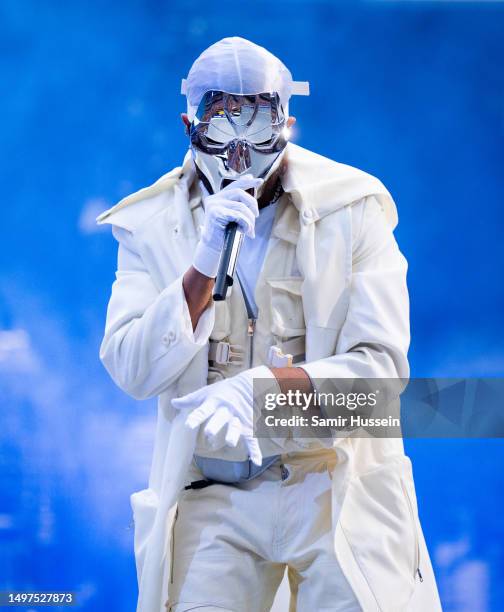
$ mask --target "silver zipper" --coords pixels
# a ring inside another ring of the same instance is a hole
[[[243,287],[238,271],[236,275],[237,276],[240,286],[247,313],[248,320],[247,323],[247,335],[249,338],[249,368],[253,368],[253,344],[255,329],[257,318],[257,313],[250,302]]]
[[[249,368],[252,368],[253,364],[253,343],[255,330],[256,320],[255,318],[249,318],[248,321],[247,334],[249,338]]]
[[[417,527],[412,505],[410,498],[405,485],[401,479],[401,485],[406,498],[411,518],[413,524],[415,543],[415,560],[414,564],[415,568],[414,573],[414,578],[418,577],[420,582],[423,582],[423,577],[420,568],[420,548]]]

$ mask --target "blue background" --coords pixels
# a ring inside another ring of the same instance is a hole
[[[409,261],[412,330],[411,363],[414,376],[500,376],[504,374],[502,266],[504,94],[504,5],[497,2],[337,2],[311,0],[202,3],[193,1],[124,0],[120,2],[2,0],[0,7],[0,89],[2,199],[0,301],[0,496],[0,589],[65,589],[79,592],[81,609],[133,611],[137,597],[128,494],[146,485],[154,434],[155,402],[135,402],[116,389],[97,359],[107,303],[115,271],[116,245],[108,230],[95,227],[94,218],[102,210],[181,163],[187,146],[179,115],[185,108],[179,85],[197,54],[223,36],[240,35],[267,47],[287,64],[296,79],[311,82],[311,98],[293,97],[290,112],[297,117],[296,143],[381,177],[397,201],[400,218],[396,236]],[[435,566],[445,610],[473,612],[504,609],[502,491],[502,441],[420,441],[406,443],[414,464],[421,515]]]

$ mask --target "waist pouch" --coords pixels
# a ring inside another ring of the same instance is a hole
[[[236,483],[248,481],[260,475],[278,459],[281,455],[275,455],[263,458],[262,464],[259,467],[250,460],[238,461],[229,461],[224,459],[205,457],[193,455],[197,466],[205,478],[216,481],[226,483]]]

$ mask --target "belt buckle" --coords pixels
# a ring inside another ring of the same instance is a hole
[[[216,345],[215,360],[219,365],[242,365],[244,362],[244,353],[242,347],[236,344],[231,344],[227,342],[221,341]]]

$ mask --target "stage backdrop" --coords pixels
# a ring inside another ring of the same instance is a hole
[[[0,298],[0,496],[0,590],[77,590],[82,610],[133,612],[136,594],[129,493],[146,486],[154,430],[155,402],[135,402],[116,389],[97,359],[108,298],[115,271],[116,245],[108,229],[95,226],[96,214],[180,164],[188,146],[179,115],[185,108],[179,85],[197,54],[223,36],[240,35],[267,47],[285,62],[297,80],[310,80],[312,96],[292,98],[291,111],[297,118],[294,141],[325,156],[359,167],[383,179],[398,203],[400,222],[395,234],[409,262],[412,332],[411,363],[414,376],[500,376],[504,375],[502,268],[504,92],[504,5],[499,2],[362,2],[258,0],[249,3],[139,0],[97,1],[3,0],[0,5],[1,85],[0,103],[2,196]],[[471,612],[504,610],[502,491],[503,443],[484,441],[407,441],[414,464],[421,515],[435,566],[445,610]]]

